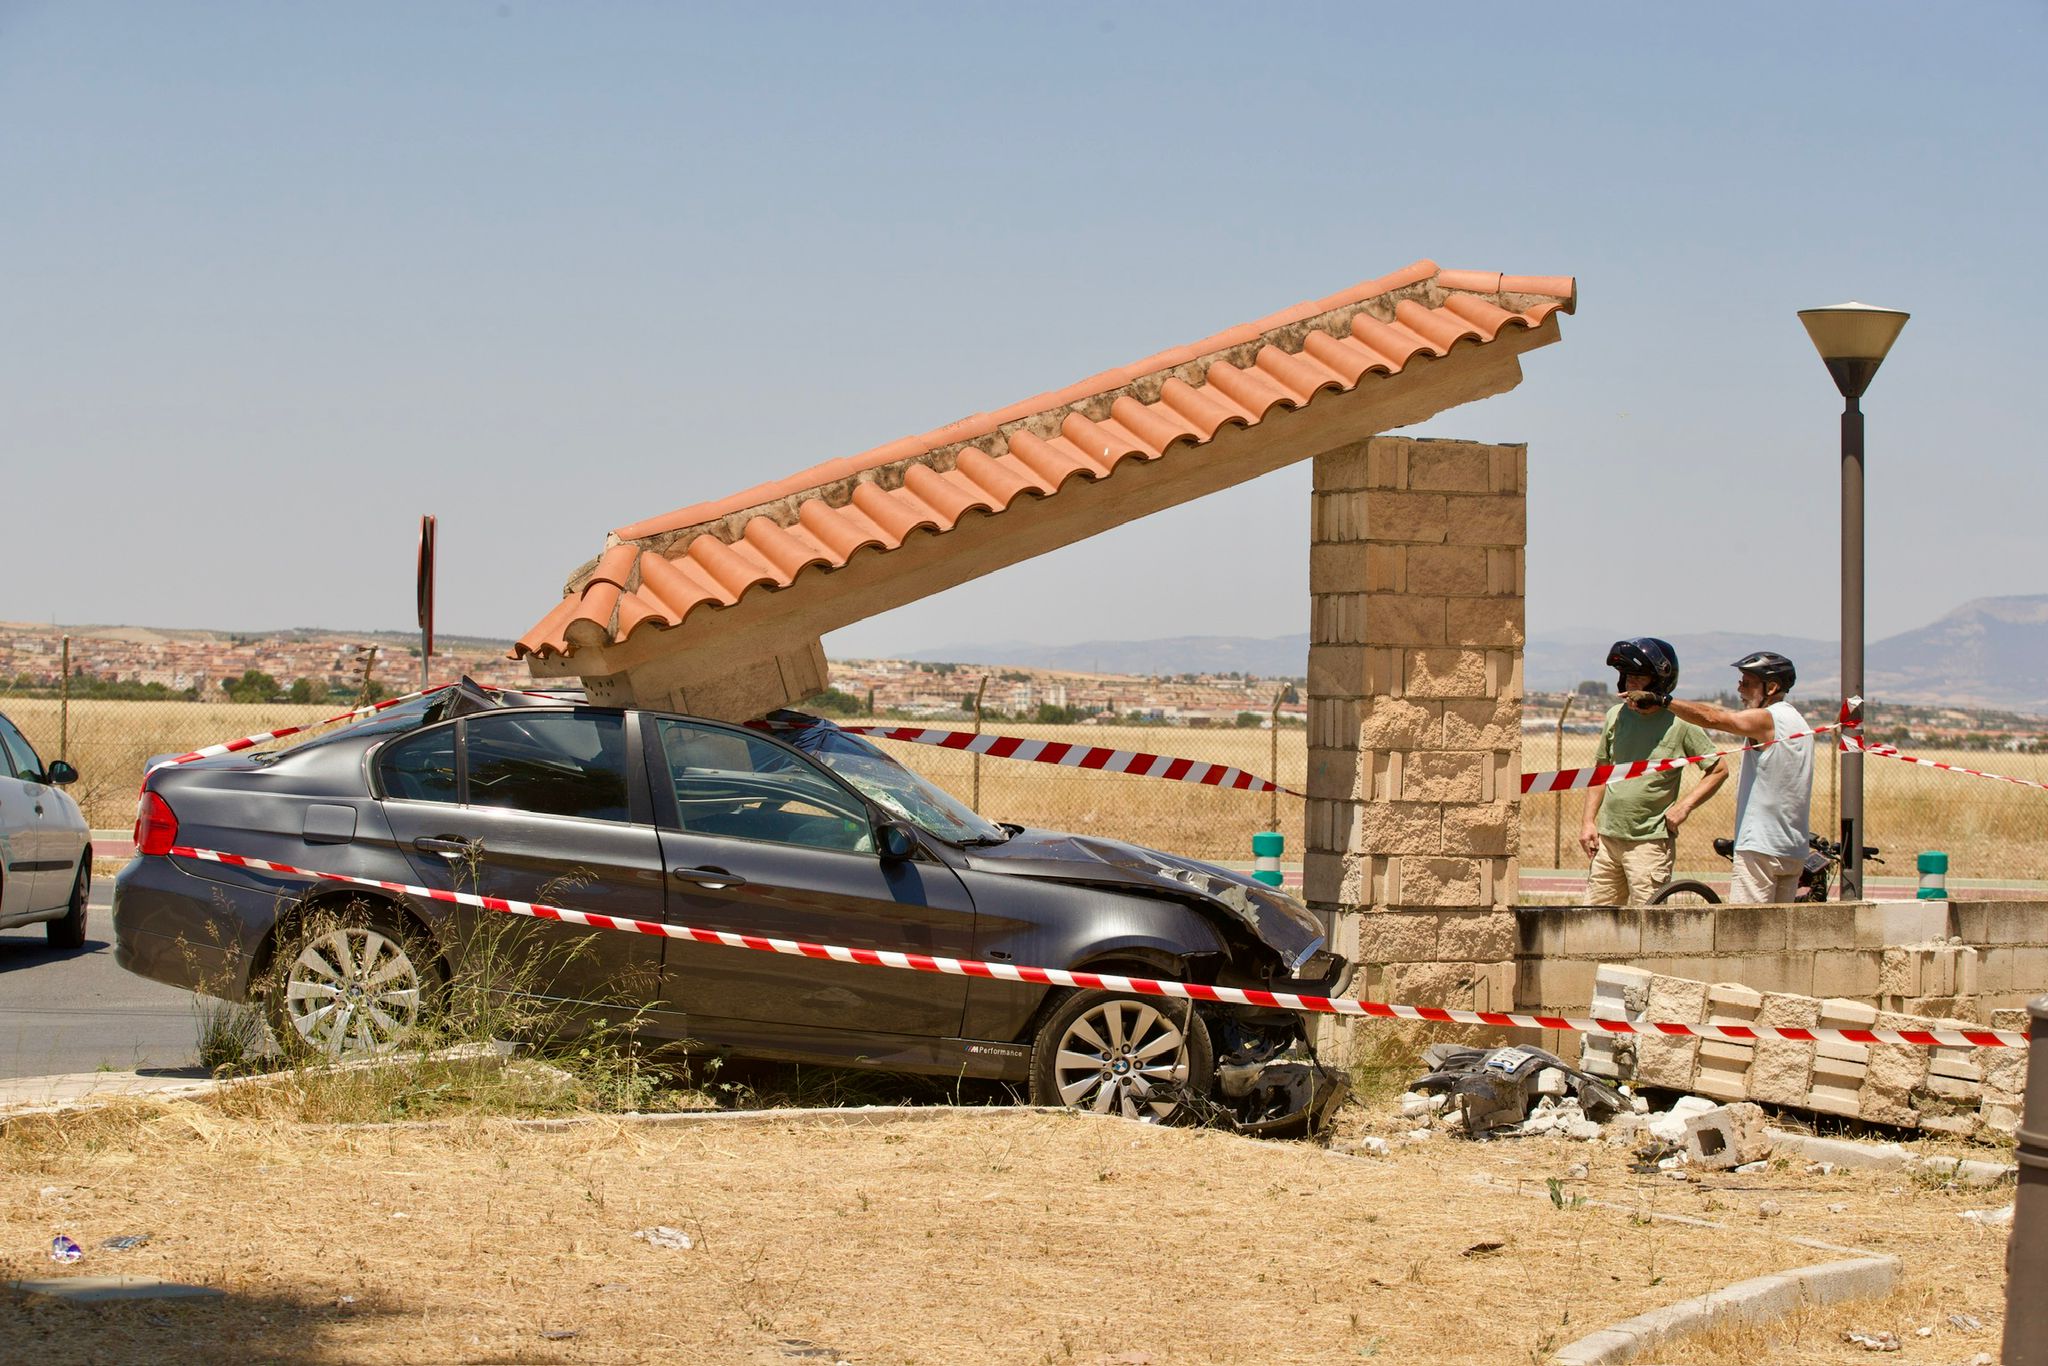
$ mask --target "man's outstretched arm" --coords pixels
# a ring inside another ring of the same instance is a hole
[[[1757,708],[1736,711],[1711,703],[1672,698],[1664,703],[1672,713],[1680,719],[1714,730],[1742,736],[1759,744],[1770,744],[1775,738],[1774,721],[1769,709]],[[1658,700],[1655,694],[1634,692],[1624,695],[1632,706],[1639,700]]]

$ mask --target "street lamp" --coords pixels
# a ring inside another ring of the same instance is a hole
[[[1906,313],[1853,302],[1798,313],[1845,401],[1841,425],[1841,683],[1844,698],[1861,696],[1863,688],[1864,644],[1863,588],[1864,584],[1864,430],[1860,399],[1910,315]],[[1863,754],[1856,748],[1841,752],[1841,840],[1843,848],[1841,899],[1863,899]]]

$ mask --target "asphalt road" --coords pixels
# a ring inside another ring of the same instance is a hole
[[[41,924],[0,932],[0,1078],[111,1070],[183,1069],[194,1065],[196,1036],[191,993],[136,977],[115,966],[106,889],[96,887],[88,918],[86,946],[74,951],[51,951]]]

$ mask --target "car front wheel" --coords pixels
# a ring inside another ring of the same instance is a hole
[[[65,916],[45,922],[47,944],[56,949],[77,949],[83,947],[86,938],[91,856],[89,850],[82,854]]]
[[[369,1056],[393,1051],[419,1023],[433,970],[420,946],[382,918],[367,921],[321,917],[299,928],[278,954],[276,975],[268,993],[270,1025],[280,1044],[292,1053],[336,1059]]]
[[[1174,1123],[1190,1119],[1210,1088],[1215,1063],[1207,1029],[1191,1003],[1094,990],[1074,993],[1047,1019],[1034,1040],[1029,1091],[1034,1104],[1084,1109],[1152,1123]]]

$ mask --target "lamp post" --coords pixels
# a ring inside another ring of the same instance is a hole
[[[1841,431],[1841,685],[1844,698],[1862,696],[1864,649],[1864,430],[1860,399],[1909,317],[1908,313],[1852,302],[1829,307],[1800,311],[1798,315],[1845,400]],[[1863,893],[1863,753],[1852,748],[1841,753],[1840,836],[1843,848],[1840,899],[1861,900]]]

